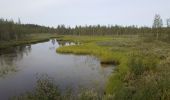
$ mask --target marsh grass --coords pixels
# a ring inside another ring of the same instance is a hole
[[[11,66],[13,65],[9,66],[7,65],[5,66],[0,66],[0,77],[5,77],[5,75],[9,74],[11,72],[17,72],[17,70],[16,66]]]
[[[170,73],[170,67],[169,69],[170,64],[169,60],[168,60],[170,56],[170,46],[168,43],[158,40],[149,40],[148,37],[132,36],[128,35],[130,36],[106,36],[102,37],[94,36],[90,37],[86,36],[69,36],[63,37],[63,40],[76,41],[78,41],[82,43],[82,45],[68,46],[61,47],[56,50],[57,52],[62,53],[85,54],[93,55],[99,58],[102,64],[103,63],[113,64],[117,65],[116,69],[110,77],[107,82],[106,89],[106,94],[108,95],[112,95],[114,100],[169,100],[170,96],[170,83],[169,85],[170,76],[169,71]]]
[[[54,80],[51,78],[47,76],[49,75],[43,75],[40,77],[38,77],[37,82],[37,84],[35,88],[35,91],[23,93],[22,95],[13,97],[12,96],[11,100],[112,100],[113,97],[110,95],[107,96],[103,94],[97,92],[92,89],[90,90],[84,89],[80,89],[80,92],[76,93],[76,94],[71,90],[65,90],[67,91],[63,94],[58,88],[57,85],[54,84]]]
[[[66,53],[80,55],[91,55],[95,56],[101,60],[101,64],[114,64],[117,66],[112,74],[109,78],[106,85],[106,91],[105,89],[106,94],[100,94],[92,90],[83,90],[79,93],[75,95],[70,92],[66,93],[62,95],[56,86],[51,81],[45,80],[41,81],[41,80],[37,82],[37,87],[35,92],[31,93],[27,93],[15,98],[15,100],[41,100],[39,99],[48,100],[169,100],[170,96],[170,52],[170,45],[167,43],[159,40],[147,41],[146,37],[132,36],[91,36],[93,37],[85,36],[61,36],[60,40],[76,42],[80,43],[79,45],[61,46],[56,51],[60,53]]]

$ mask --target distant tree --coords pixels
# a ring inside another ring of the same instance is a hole
[[[168,18],[166,22],[167,22],[167,27],[170,27],[170,18]]]
[[[160,15],[158,14],[156,14],[154,18],[153,27],[154,28],[161,28],[163,26],[163,22]]]
[[[154,28],[156,28],[157,32],[156,31],[157,35],[156,37],[157,37],[158,40],[159,36],[159,31],[161,28],[162,26],[163,28],[163,22],[161,16],[158,14],[156,14],[154,18],[153,27]]]
[[[18,20],[18,24],[21,24],[21,21],[19,17]]]

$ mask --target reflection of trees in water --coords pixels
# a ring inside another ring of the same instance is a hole
[[[79,45],[79,43],[77,42],[66,41],[60,40],[56,40],[57,43],[58,41],[59,46],[64,46],[75,45]]]
[[[7,75],[9,72],[13,72],[17,71],[16,62],[22,59],[25,53],[27,56],[28,54],[31,50],[31,46],[30,45],[28,46],[23,46],[13,47],[3,50],[5,51],[0,51],[0,77],[3,76]]]
[[[84,62],[85,60],[84,64],[88,64],[88,67],[92,68],[90,69],[94,71],[98,71],[99,74],[103,76],[103,78],[107,78],[110,74],[112,70],[114,65],[103,65],[101,64],[99,59],[95,57],[91,56],[86,56]]]
[[[65,46],[67,42],[68,41],[59,41],[58,39],[57,43],[58,41],[59,46]]]
[[[74,56],[73,58],[74,64],[77,64],[74,66],[78,67],[81,66],[85,66],[89,67],[92,71],[97,71],[100,76],[104,77],[102,78],[107,78],[110,74],[113,68],[113,65],[106,65],[104,66],[100,64],[100,60],[97,58],[93,56],[84,56],[78,55],[80,56]]]
[[[54,46],[56,42],[56,41],[57,40],[53,39],[51,41]]]

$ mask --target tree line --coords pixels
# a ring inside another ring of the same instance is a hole
[[[59,26],[58,27],[56,30],[57,34],[66,35],[123,35],[127,34],[131,35],[136,34],[151,33],[155,33],[157,30],[155,28],[145,27],[129,26],[125,27],[116,25],[114,26],[104,26],[98,25],[90,26],[92,25],[88,26],[77,26],[74,28],[66,27],[63,25]],[[163,28],[159,28],[159,30],[158,31],[162,33],[169,33],[170,31],[170,29],[165,27]]]
[[[154,18],[153,25],[152,27],[139,27],[134,25],[130,26],[125,26],[125,27],[117,25],[111,25],[105,26],[97,25],[81,26],[77,26],[73,28],[67,27],[64,26],[66,25],[59,25],[56,30],[58,31],[55,31],[59,34],[64,35],[69,35],[67,34],[72,35],[114,35],[131,34],[153,34],[157,35],[157,33],[165,34],[170,33],[170,18],[168,19],[167,20],[167,27],[163,27],[163,21],[160,15],[158,14],[156,14]]]
[[[55,33],[59,35],[139,35],[156,37],[157,39],[161,38],[162,34],[164,37],[165,35],[169,37],[170,37],[170,19],[167,19],[167,27],[163,27],[163,22],[160,15],[156,14],[154,18],[153,25],[153,27],[139,27],[134,25],[132,26],[127,26],[111,25],[106,26],[98,25],[80,26],[75,26],[74,28],[70,27],[66,27],[65,25],[58,25],[58,27],[56,28],[52,28],[38,25],[32,24],[21,24],[21,23],[20,19],[17,23],[13,22],[15,21],[9,20],[0,19],[0,40],[1,40],[19,39],[24,37],[28,34],[33,33]]]
[[[109,25],[107,26],[96,25],[82,26],[77,26],[73,28],[69,27],[67,27],[64,25],[59,25],[56,29],[56,33],[62,35],[138,35],[147,37],[151,39],[157,39],[166,40],[170,41],[170,18],[166,20],[166,27],[163,27],[163,21],[160,15],[158,14],[156,14],[153,21],[153,26],[151,27],[139,27],[134,25],[130,26]]]

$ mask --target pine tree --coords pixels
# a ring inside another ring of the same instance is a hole
[[[154,20],[153,24],[153,28],[156,28],[157,32],[157,34],[156,38],[159,39],[159,31],[163,26],[163,22],[160,15],[158,14],[156,14]]]
[[[168,18],[167,21],[167,27],[170,27],[170,18]]]

